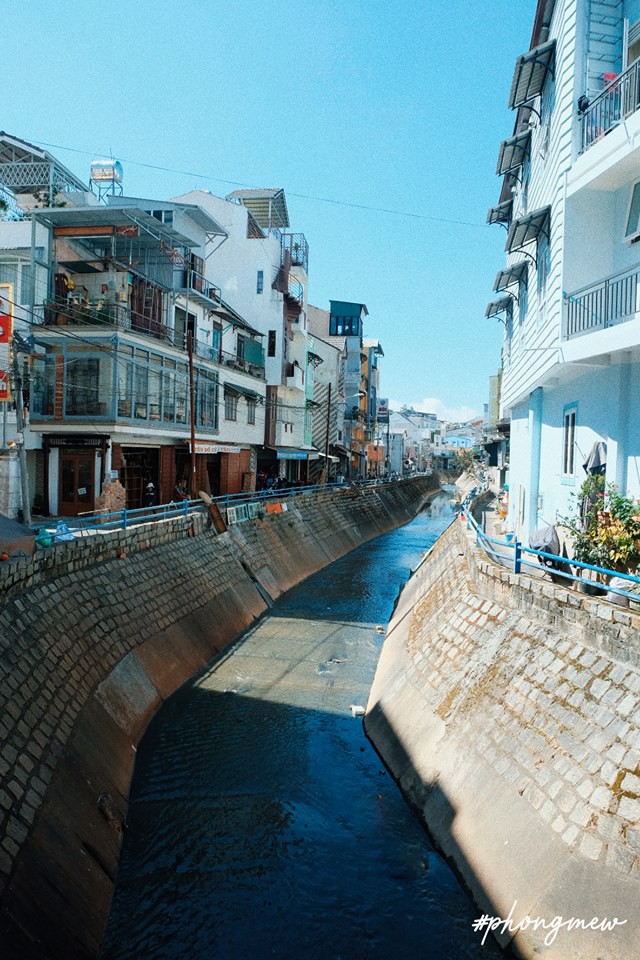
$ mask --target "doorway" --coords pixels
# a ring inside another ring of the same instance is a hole
[[[60,494],[59,513],[63,516],[77,516],[82,513],[93,511],[95,504],[94,494],[95,488],[95,453],[74,453],[61,451],[60,462]]]

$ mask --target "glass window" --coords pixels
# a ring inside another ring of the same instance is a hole
[[[224,397],[225,413],[225,420],[236,421],[237,419],[238,397],[239,395],[225,391]]]
[[[549,241],[546,236],[540,236],[537,247],[537,277],[538,293],[541,298],[545,295],[547,281],[550,273],[551,265],[551,254]]]
[[[198,372],[197,394],[198,424],[204,427],[215,428],[217,425],[217,383],[213,378],[203,371]]]
[[[625,232],[625,240],[636,240],[640,234],[640,181],[633,186],[631,197]]]
[[[276,330],[268,330],[268,357],[275,357],[276,353]]]
[[[34,416],[54,416],[56,363],[55,356],[41,356],[33,359],[31,369],[31,392],[30,397],[31,411]]]
[[[264,289],[264,272],[261,270],[257,270],[257,277],[256,294],[262,294]]]
[[[162,379],[162,360],[160,356],[156,355],[151,355],[150,362],[148,391],[149,389],[149,418],[152,420],[159,420],[161,413]]]
[[[251,398],[247,398],[247,424],[256,424],[256,408],[257,404],[255,400]]]
[[[175,421],[176,403],[176,375],[175,371],[176,363],[172,360],[165,360],[163,370],[162,402],[163,410],[163,419],[166,423]]]
[[[576,407],[565,408],[564,414],[563,431],[563,454],[562,473],[564,477],[573,477],[575,474],[575,445],[576,423],[576,416],[577,412]]]
[[[187,367],[183,364],[178,364],[176,368],[176,412],[175,419],[177,423],[186,423],[188,406],[188,390],[189,384]]]
[[[75,356],[65,358],[65,416],[109,416],[112,411],[112,357]]]
[[[148,415],[148,396],[149,384],[148,351],[136,350],[135,355],[136,361],[133,368],[133,391],[134,409],[133,414],[135,419],[147,419]]]
[[[129,418],[132,416],[132,397],[133,365],[132,361],[133,349],[129,346],[120,343],[118,346],[117,369],[117,403],[118,407],[117,412],[118,417]]]

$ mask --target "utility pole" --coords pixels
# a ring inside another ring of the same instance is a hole
[[[22,380],[18,358],[18,346],[14,336],[12,355],[12,362],[14,393],[14,398],[16,409],[16,416],[18,436],[17,441],[21,482],[22,506],[23,520],[25,524],[30,525],[31,521],[30,499],[25,446],[24,447],[25,437],[24,406]]]
[[[193,356],[193,335],[190,329],[187,334],[187,343],[189,375],[190,413],[191,456],[191,481],[190,485],[191,499],[197,499],[195,436],[195,394],[194,379]]]
[[[326,424],[325,444],[324,483],[328,483],[328,464],[329,462],[328,457],[330,426],[331,399],[332,393],[332,385],[330,381],[328,385],[327,407]]]

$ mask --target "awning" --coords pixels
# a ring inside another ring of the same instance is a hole
[[[349,456],[351,451],[344,446],[340,444],[330,444],[330,449],[335,451],[343,457]]]
[[[510,286],[517,284],[521,282],[526,282],[528,270],[528,261],[521,261],[503,269],[498,272],[494,286],[494,290],[498,292],[505,290]]]
[[[312,458],[320,458],[325,459],[325,453],[320,451],[316,451]],[[335,463],[339,462],[339,457],[334,456],[329,454],[327,458],[329,462],[333,462]]]
[[[501,142],[496,172],[500,176],[517,169],[522,166],[529,150],[531,139],[531,130],[527,129]]]
[[[244,386],[226,382],[223,383],[224,391],[230,393],[243,396],[256,401],[257,402],[264,402],[265,397],[261,394]]]
[[[263,337],[264,335],[254,328],[226,303],[221,302],[209,312],[215,315],[226,321],[233,326],[243,329],[255,336]]]
[[[540,235],[549,236],[549,221],[551,208],[548,206],[534,211],[526,216],[513,221],[509,229],[505,250],[509,253],[516,251],[530,243],[538,240]]]
[[[512,198],[489,208],[487,215],[487,223],[490,224],[500,223],[509,224],[512,218],[513,198]]]
[[[277,460],[306,460],[310,459],[310,452],[312,460],[318,456],[316,451],[303,450],[295,448],[271,446],[268,449],[275,451]]]
[[[517,59],[512,84],[508,105],[511,110],[522,106],[541,94],[548,74],[554,67],[556,41],[552,40],[528,51]]]
[[[507,296],[491,302],[487,307],[485,314],[485,318],[489,318],[500,315],[502,313],[510,311],[513,306],[513,299],[511,296]]]

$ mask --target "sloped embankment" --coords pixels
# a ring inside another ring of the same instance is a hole
[[[238,525],[217,537],[202,515],[58,545],[45,553],[3,566],[3,607],[0,616],[0,843],[0,940],[6,960],[72,960],[97,956],[110,902],[137,743],[150,719],[172,692],[217,655],[266,609],[266,596],[275,596],[363,542],[411,520],[438,485],[434,477],[356,490],[350,488],[303,495],[290,502],[288,511]]]
[[[538,578],[516,575],[485,560],[461,522],[455,521],[432,549],[425,562],[404,589],[388,631],[365,717],[366,731],[443,851],[456,863],[483,912],[507,919],[514,902],[513,923],[528,915],[551,924],[554,918],[618,918],[627,922],[609,931],[561,927],[550,945],[543,942],[552,929],[522,930],[514,942],[524,957],[629,960],[640,957],[640,934],[637,907],[640,884],[640,617]]]

